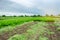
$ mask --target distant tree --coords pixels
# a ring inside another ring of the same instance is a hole
[[[2,17],[6,17],[6,15],[2,15]]]
[[[25,17],[28,17],[26,14]]]
[[[60,16],[60,14],[57,15]]]
[[[37,17],[41,17],[41,15],[37,15]]]
[[[53,17],[52,13],[51,16],[52,17]]]
[[[36,17],[38,15],[34,15],[31,17]]]
[[[1,17],[1,16],[0,15],[0,17]]]
[[[15,17],[16,17],[16,15],[12,16]]]
[[[19,17],[24,17],[24,15],[20,15]]]
[[[47,13],[46,16],[49,16]]]

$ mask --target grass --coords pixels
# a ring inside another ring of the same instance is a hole
[[[47,30],[45,27],[42,26],[47,25],[45,22],[39,22],[39,23],[29,27],[32,27],[26,31],[28,32],[26,33],[18,35],[20,34],[17,34],[8,39],[9,40],[15,40],[13,39],[18,40],[35,40],[36,39],[35,36],[39,35],[40,35],[39,39],[41,40],[46,40],[48,38],[40,36]],[[39,31],[38,32],[38,30],[39,30]],[[38,35],[36,35],[36,34],[37,34]],[[45,39],[43,39],[43,38],[44,38]]]

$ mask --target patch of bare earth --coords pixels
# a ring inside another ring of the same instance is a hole
[[[29,28],[29,26],[31,26],[35,24],[37,24],[37,22],[30,22],[30,23],[22,25],[21,27],[18,27],[11,31],[7,32],[4,33],[0,35],[0,40],[6,40],[12,36],[16,34],[21,34],[26,32]]]
[[[58,28],[54,25],[54,22],[48,22],[48,26],[49,25],[47,28],[51,31],[49,32],[54,32],[46,35],[49,39],[50,40],[60,40],[60,31],[55,30]]]
[[[55,30],[58,28],[54,25],[54,22],[48,22],[48,26],[45,26],[45,28],[47,28],[51,31],[49,32],[53,32],[48,34],[46,31],[44,34],[42,34],[43,36],[48,38],[48,40],[60,40],[60,31]],[[35,37],[35,40],[39,40],[40,35],[38,33],[37,31],[37,33],[33,38]]]
[[[6,40],[12,36],[16,34],[20,34],[25,33],[29,28],[30,30],[29,26],[31,26],[38,23],[39,22],[30,22],[30,23],[22,25],[21,27],[18,27],[13,30],[9,32],[6,32],[1,35],[0,36],[0,40]],[[43,34],[42,35],[46,37],[50,40],[60,40],[60,31],[55,30],[58,28],[54,25],[54,22],[48,22],[48,26],[45,26],[45,28],[47,28],[51,31],[49,32],[54,32],[49,34],[47,32]],[[41,30],[38,30],[37,33],[33,34],[35,35],[29,36],[29,39],[27,40],[34,40],[32,39],[39,40],[40,35],[39,32]]]

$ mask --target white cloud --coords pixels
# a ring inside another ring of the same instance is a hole
[[[60,13],[60,9],[59,8],[60,8],[59,4],[60,5],[60,1],[59,0],[9,0],[13,2],[19,3],[18,4],[25,6],[28,8],[29,6],[30,8],[36,8],[43,11],[43,15],[46,14],[46,13],[50,15],[52,14],[56,15],[57,14]],[[14,6],[14,5],[13,6]],[[56,6],[57,5],[57,6]],[[57,8],[58,8],[58,9]],[[56,9],[57,9],[57,10]],[[59,10],[58,9],[59,9]],[[58,11],[57,10],[58,10]],[[13,14],[14,14],[14,13]],[[17,14],[16,14],[17,15]],[[18,14],[19,15],[19,14]]]
[[[56,1],[57,0],[42,0],[43,3],[52,3]]]
[[[0,16],[4,15],[8,16],[12,16],[17,15],[15,16],[25,15],[29,15],[27,16],[35,15],[31,13],[19,13],[7,12],[0,12]]]
[[[23,5],[27,7],[32,7],[33,5],[33,3],[29,0],[11,0],[9,1],[15,2],[19,4]]]

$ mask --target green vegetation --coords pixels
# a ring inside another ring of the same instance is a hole
[[[0,17],[0,34],[4,34],[5,32],[9,32],[15,29],[16,28],[20,29],[19,28],[19,27],[25,24],[28,24],[30,22],[34,22],[35,24],[31,26],[28,26],[28,28],[25,33],[19,34],[15,34],[8,39],[6,40],[38,40],[36,39],[43,40],[48,40],[50,39],[46,36],[55,34],[55,32],[50,30],[49,26],[49,24],[50,26],[51,27],[51,26],[55,26],[56,30],[56,31],[60,31],[60,24],[59,20],[55,19],[55,17],[43,17],[39,15],[37,17],[35,16],[36,15],[32,16],[29,17],[25,15],[25,17],[23,16],[17,16],[19,17],[15,16],[14,17],[10,16],[12,17],[8,16],[10,17],[4,16],[6,17]],[[50,25],[50,23],[51,22],[53,22],[53,24]],[[22,27],[24,28],[26,26]],[[26,29],[24,29],[22,29],[24,30]],[[40,17],[39,18],[39,16],[40,16]],[[36,22],[37,22],[37,23],[36,24]],[[54,30],[55,29],[53,29],[53,30]],[[37,37],[38,37],[38,38],[37,39]],[[52,28],[51,28],[51,29],[52,29]]]
[[[17,34],[8,39],[9,40],[35,40],[37,35],[40,35],[39,40],[47,40],[49,39],[45,37],[41,34],[43,34],[47,31],[45,30],[49,30],[45,28],[44,25],[48,25],[44,22],[39,22],[39,23],[32,26],[31,25],[29,31],[28,29],[26,33],[19,35]],[[42,39],[42,35],[43,37],[45,39]]]
[[[39,35],[39,38],[37,39],[42,40],[49,40],[49,38],[45,36],[48,36],[43,34],[49,33],[47,34],[52,35],[56,33],[52,31],[52,32],[47,28],[45,28],[49,25],[45,22],[37,22],[39,23],[32,26],[29,26],[30,30],[29,28],[26,33],[21,34],[17,34],[9,38],[8,40],[36,40]],[[60,30],[59,28],[58,30]],[[56,26],[56,23],[55,24]]]
[[[11,26],[24,23],[25,22],[33,21],[33,20],[46,21],[54,21],[54,18],[48,17],[2,17],[2,20],[0,20],[0,28],[6,27],[7,26]]]
[[[23,23],[19,25],[20,24],[13,26],[7,26],[0,29],[0,34],[4,34],[2,33],[7,32],[11,31],[17,27],[19,27],[25,24],[29,23],[30,22],[26,22],[24,23]]]

